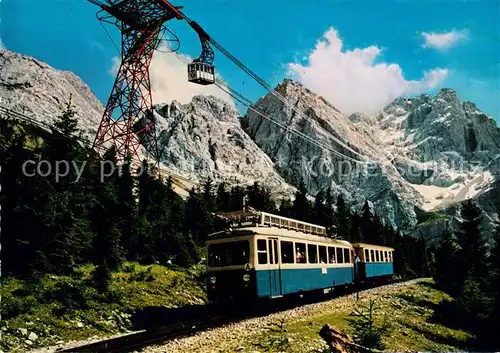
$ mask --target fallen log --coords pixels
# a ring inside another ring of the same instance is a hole
[[[332,353],[375,353],[380,351],[367,348],[359,345],[355,343],[348,335],[343,333],[335,327],[328,324],[325,324],[319,332],[320,337],[326,342],[330,349]]]

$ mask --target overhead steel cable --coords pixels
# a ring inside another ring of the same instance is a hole
[[[209,42],[225,56],[234,63],[268,91],[270,93],[280,100],[284,104],[288,106],[303,118],[309,118],[301,110],[289,101],[278,92],[274,89],[261,78],[245,65],[211,37],[207,34]],[[338,139],[335,136],[331,136],[332,140],[350,152],[366,160],[366,156],[361,154],[353,149],[342,141]],[[191,25],[195,22],[188,18],[185,14],[181,12],[181,14],[186,21]]]
[[[360,161],[351,157],[345,155],[331,148],[324,144],[314,140],[309,136],[295,129],[285,125],[276,121],[252,107],[251,105],[243,102],[237,95],[232,93],[233,90],[226,86],[229,90],[224,89],[224,86],[216,82],[217,87],[231,96],[240,103],[246,106],[250,110],[267,120],[281,128],[286,132],[289,131],[294,134],[303,139],[307,142],[320,148],[327,150],[338,157],[349,160],[356,163],[361,164],[371,164],[370,162]]]
[[[324,149],[341,158],[346,159],[359,164],[371,164],[370,162],[360,161],[351,157],[347,156],[340,152],[333,149],[329,146],[321,142],[317,141],[313,139],[309,136],[295,129],[290,126],[285,125],[271,118],[265,114],[259,111],[252,106],[252,101],[247,98],[242,94],[228,86],[216,81],[214,84],[220,89],[227,94],[250,110],[279,127],[283,129],[285,134],[288,130],[289,131],[294,134],[303,139],[307,142],[320,148]],[[178,59],[186,63],[190,62],[184,57],[174,52]]]

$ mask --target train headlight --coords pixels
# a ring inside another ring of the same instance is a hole
[[[246,282],[250,281],[250,275],[248,274],[244,274],[243,276],[243,280]]]
[[[210,282],[213,284],[217,283],[216,282],[216,278],[217,277],[213,276],[210,278]]]

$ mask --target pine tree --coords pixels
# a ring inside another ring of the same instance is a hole
[[[460,213],[462,220],[459,226],[459,230],[456,235],[460,248],[458,255],[460,262],[458,269],[460,276],[460,283],[463,283],[468,276],[478,280],[483,279],[487,276],[487,264],[486,249],[484,241],[481,236],[480,221],[481,223],[481,210],[476,206],[472,200],[469,200],[464,203]]]
[[[2,159],[1,182],[2,190],[0,194],[0,201],[2,208],[2,273],[21,277],[30,276],[35,269],[34,262],[42,238],[43,230],[39,214],[41,207],[39,197],[39,189],[43,181],[38,175],[29,176],[22,171],[23,165],[26,161],[34,160],[34,153],[25,148],[27,136],[23,133],[2,150]],[[48,262],[39,264],[39,270],[44,271],[48,266]],[[30,167],[26,169],[27,173],[31,173]]]
[[[335,212],[334,207],[334,199],[333,197],[331,188],[328,188],[325,194],[325,207],[326,211],[325,220],[325,226],[329,229],[330,229],[335,226],[334,216]]]
[[[206,236],[212,232],[212,226],[213,222],[212,217],[205,204],[202,197],[197,190],[193,189],[190,192],[186,205],[185,216],[185,226],[184,233],[186,239],[191,238],[198,246],[203,246],[206,240]]]
[[[263,211],[275,214],[278,212],[276,205],[276,204],[272,198],[270,190],[267,188],[261,188],[262,197],[263,201]]]
[[[137,221],[137,206],[134,194],[134,179],[131,173],[131,158],[129,157],[125,159],[125,163],[121,167],[121,172],[117,179],[117,189],[118,197],[117,212],[119,219],[119,227],[123,241],[124,250],[127,256],[131,260],[137,260],[137,246],[138,240],[133,230]]]
[[[496,328],[500,323],[500,223],[497,223],[495,230],[494,241],[494,245],[491,251],[490,260],[489,291],[492,295],[494,302],[493,306],[492,323]]]
[[[348,236],[347,240],[354,243],[361,242],[365,241],[361,227],[361,218],[358,214],[354,212],[354,213],[350,215],[349,220],[350,227],[348,229]]]
[[[293,216],[293,204],[291,200],[286,198],[285,198],[281,200],[281,201],[279,209],[279,213],[280,215],[285,217],[292,218]]]
[[[215,212],[216,202],[214,193],[214,189],[213,182],[210,178],[208,178],[203,185],[203,201],[208,212]]]
[[[351,229],[353,226],[352,221],[355,220],[351,216],[349,211],[346,206],[344,199],[341,194],[337,197],[336,208],[336,212],[334,216],[334,222],[337,234],[340,239],[351,241],[349,240],[354,239],[351,233]]]
[[[216,206],[217,210],[222,211],[229,211],[231,208],[231,195],[226,189],[226,187],[225,183],[220,183],[217,188],[216,197]]]
[[[103,290],[107,288],[111,276],[111,272],[117,269],[122,263],[124,254],[122,236],[120,229],[123,221],[121,218],[123,216],[122,209],[119,204],[119,177],[117,171],[107,178],[101,181],[100,176],[101,171],[99,171],[99,180],[95,180],[95,189],[98,196],[93,212],[93,227],[96,235],[94,239],[93,250],[97,267],[94,273],[94,280],[98,288]],[[103,155],[104,161],[108,161],[114,168],[117,164],[116,151],[114,146]]]
[[[328,211],[327,211],[325,203],[325,194],[323,191],[319,191],[316,195],[314,204],[313,221],[316,224],[320,225],[327,226]]]
[[[301,220],[307,222],[311,221],[312,207],[307,197],[307,191],[305,183],[301,180],[298,190],[295,195],[295,199],[293,203],[292,214],[294,219]]]
[[[368,201],[366,201],[363,206],[361,218],[360,223],[360,229],[363,237],[365,241],[371,244],[378,244],[376,230],[374,226],[375,222],[375,218],[370,208]]]
[[[79,144],[77,137],[80,133],[77,126],[76,114],[70,100],[64,111],[55,121],[52,128],[53,134],[48,140],[42,155],[43,159],[47,160],[51,163],[52,169],[50,175],[44,178],[39,190],[39,196],[42,201],[42,207],[40,211],[44,234],[40,239],[39,262],[44,262],[48,260],[49,267],[48,271],[59,274],[70,274],[78,264],[83,262],[83,258],[91,244],[92,235],[89,229],[88,215],[90,211],[88,205],[89,198],[83,185],[83,181],[75,169],[69,165],[76,165],[83,169],[86,161],[85,149]],[[56,165],[63,162],[67,168],[67,175],[61,176],[56,174],[62,170],[57,170]]]

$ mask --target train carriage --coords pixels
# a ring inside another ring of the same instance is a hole
[[[356,276],[358,280],[386,277],[390,277],[394,274],[393,259],[393,255],[394,249],[389,247],[360,243],[359,243],[352,244],[358,261],[356,261]]]
[[[214,301],[232,298],[238,299],[277,298],[287,295],[316,290],[329,290],[337,286],[352,284],[354,280],[354,250],[349,242],[334,239],[326,236],[326,228],[319,226],[262,212],[237,212],[226,216],[232,223],[232,229],[210,235],[208,242],[208,261],[207,272],[209,280],[207,291],[209,300]]]

